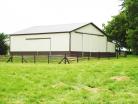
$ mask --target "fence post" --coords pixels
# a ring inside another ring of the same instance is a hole
[[[118,51],[116,51],[116,57],[118,60]]]
[[[49,56],[50,57],[48,52],[48,65],[50,62]]]
[[[21,60],[23,64],[23,57],[24,59],[23,54]]]
[[[90,60],[90,55],[88,55],[88,60]]]
[[[127,57],[127,51],[124,52],[124,57]]]
[[[13,55],[11,55],[11,61],[13,64]]]
[[[34,53],[34,63],[36,63],[36,57]]]
[[[98,59],[100,59],[100,52],[98,52]]]
[[[65,65],[66,63],[67,56],[66,58],[66,52],[64,57],[64,61]]]
[[[14,63],[13,62],[13,55],[11,55],[10,58],[10,62]]]
[[[110,59],[110,52],[108,52],[108,59]]]
[[[79,62],[79,58],[77,54],[77,64]]]

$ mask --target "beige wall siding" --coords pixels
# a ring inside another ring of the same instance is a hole
[[[107,38],[106,37],[96,36],[92,36],[91,39],[91,44],[90,42],[91,47],[91,51],[94,52],[106,52]]]
[[[104,35],[104,37],[100,36],[90,35],[85,34],[81,34],[73,32],[71,34],[71,51],[76,51],[91,52],[106,52],[107,39]]]
[[[72,31],[71,45],[71,49],[72,51],[76,51],[91,52],[106,52],[107,50],[107,38],[103,33],[93,26],[94,25],[88,24],[90,25],[87,25],[81,28],[76,30],[73,33]],[[96,34],[96,35],[87,35],[89,34]],[[95,36],[97,35],[102,35],[104,36]],[[78,32],[79,32],[81,33],[77,33]],[[82,33],[83,33],[83,34],[79,34]],[[87,34],[84,33],[89,33]]]
[[[90,24],[86,26],[76,30],[77,32],[81,32],[93,34],[104,35],[103,33],[93,26],[93,25]]]
[[[21,51],[51,51],[49,50],[54,51],[69,51],[69,33],[62,33],[58,34],[45,34],[39,35],[41,34],[37,35],[25,35],[15,36],[11,36],[11,40],[10,51],[18,51],[16,52]],[[51,40],[49,39],[36,39],[36,40],[33,38],[51,38]],[[32,38],[35,40],[25,40],[28,39],[32,39]],[[51,46],[51,48],[49,47]],[[51,45],[50,44],[51,42]]]
[[[82,43],[82,34],[80,34],[72,32],[71,35],[71,51],[82,51],[83,50]]]
[[[107,45],[107,51],[110,52],[115,52],[115,44],[110,42],[108,42]]]
[[[91,52],[91,44],[90,46],[91,42],[91,37],[93,36],[90,35],[82,34],[83,36],[83,52]]]

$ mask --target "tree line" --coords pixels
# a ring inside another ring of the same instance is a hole
[[[8,51],[9,47],[7,43],[8,39],[8,35],[4,34],[5,33],[0,33],[0,55],[6,55]]]
[[[111,21],[108,21],[107,25],[103,25],[104,29],[104,30],[108,35],[108,40],[113,41],[115,42],[117,46],[119,51],[120,51],[120,48],[123,47],[127,48],[127,49],[132,51],[134,55],[135,54],[138,55],[138,0],[122,0],[122,4],[121,7],[122,7],[121,11],[118,15],[114,16],[113,16]]]

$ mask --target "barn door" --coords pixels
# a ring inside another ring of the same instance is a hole
[[[38,53],[41,52],[49,52],[50,55],[51,53],[51,38],[29,38],[25,39],[29,41],[25,42],[27,43],[27,48],[28,46],[29,51],[34,51]]]

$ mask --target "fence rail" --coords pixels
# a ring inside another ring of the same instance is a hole
[[[35,55],[24,55],[16,56],[12,55],[8,56],[0,55],[0,62],[5,62],[10,63],[8,62],[14,63],[12,62],[21,63],[49,63],[47,64],[51,63],[55,63],[62,64],[60,63],[69,64],[73,62],[77,62],[77,63],[83,60],[88,60],[88,62],[91,58],[95,58],[100,59],[101,57],[99,53],[97,56],[98,57],[93,57],[89,55],[87,55],[84,57],[74,54],[73,54],[69,56],[68,54],[60,55],[49,55],[51,54],[45,55],[37,55],[33,54]],[[110,53],[107,57],[109,59],[111,59],[109,58],[113,56],[110,56]],[[119,53],[116,53],[116,57],[117,59],[119,55],[117,54]],[[124,56],[126,57],[126,53]]]

